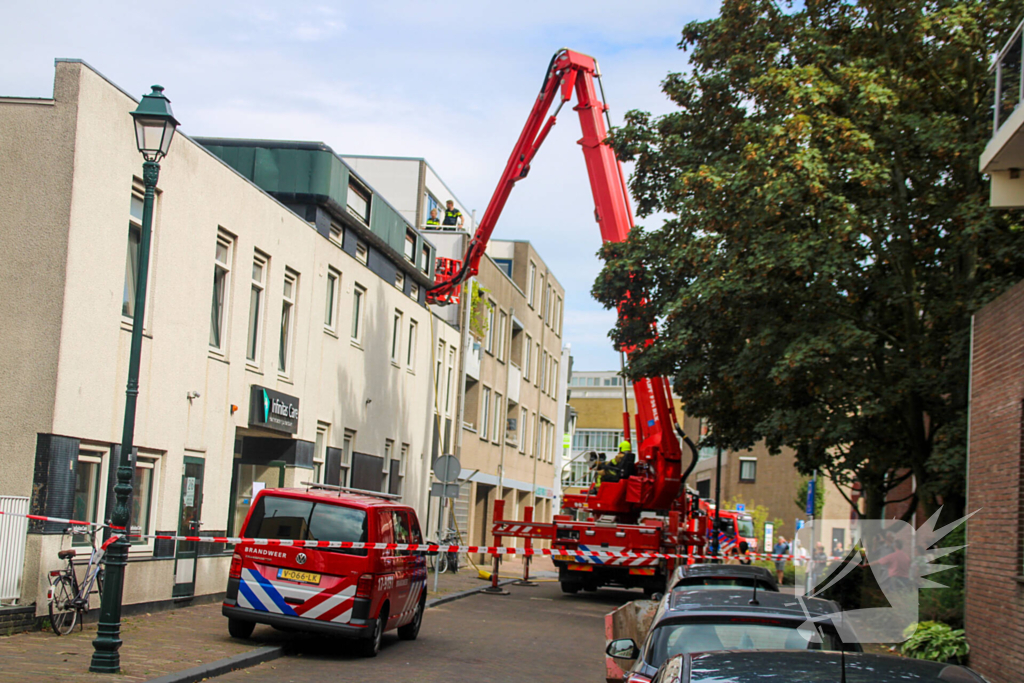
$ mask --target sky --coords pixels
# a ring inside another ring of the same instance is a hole
[[[676,47],[684,24],[716,15],[718,0],[547,2],[277,2],[254,0],[246,2],[83,2],[11,3],[0,26],[0,96],[51,97],[55,58],[80,58],[137,98],[157,82],[165,87],[183,131],[190,135],[323,141],[339,153],[425,157],[462,203],[481,217],[541,85],[545,69],[555,51],[564,46],[598,58],[613,125],[631,108],[662,114],[672,110],[659,85],[668,73],[687,70],[686,54]],[[564,108],[555,128],[533,162],[530,176],[516,185],[493,237],[531,240],[566,291],[564,342],[571,344],[575,370],[618,369],[618,358],[607,335],[615,319],[589,295],[601,265],[595,254],[601,244],[584,162],[577,143],[581,133],[574,113]],[[637,222],[655,228],[655,218]]]

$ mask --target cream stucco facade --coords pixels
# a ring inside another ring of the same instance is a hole
[[[382,278],[374,264],[392,259],[413,278],[422,276],[382,247],[372,247],[368,263],[354,254],[370,234],[346,223],[336,242],[179,131],[162,166],[156,199],[135,439],[137,451],[135,526],[140,533],[180,531],[183,506],[197,506],[203,531],[236,533],[255,483],[295,485],[313,479],[346,481],[346,467],[382,462],[380,486],[396,490],[425,516],[433,431],[435,372],[458,360],[459,332],[424,306],[421,293]],[[82,61],[57,61],[53,100],[0,99],[0,285],[0,342],[6,351],[0,365],[0,384],[16,408],[0,424],[0,495],[31,496],[34,512],[78,511],[102,522],[109,504],[113,460],[119,453],[132,319],[123,315],[133,197],[139,194],[142,158],[136,149],[131,116],[137,102]],[[125,603],[146,603],[224,591],[230,552],[208,543],[188,560],[179,548],[144,538],[132,547],[126,580]],[[46,572],[57,567],[61,535],[55,525],[38,525],[29,532],[21,601],[45,611]],[[296,401],[299,409],[293,434],[259,424],[250,411],[250,397],[262,387]],[[217,291],[224,297],[221,313],[211,310]],[[258,316],[251,315],[256,289],[261,303]]]

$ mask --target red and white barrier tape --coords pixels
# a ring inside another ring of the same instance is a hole
[[[207,543],[240,544],[267,546],[287,546],[305,548],[323,548],[434,552],[524,556],[544,555],[545,556],[661,559],[723,559],[725,555],[648,552],[568,549],[564,548],[522,548],[498,546],[475,546],[453,545],[315,541],[280,539],[262,539],[238,537],[203,536],[186,536],[155,534],[116,534],[103,544],[105,548],[118,538],[149,539]],[[67,523],[79,526],[90,526],[123,530],[119,527],[77,520],[4,512],[0,511],[3,515],[27,518],[34,521]],[[776,561],[791,560],[807,560],[796,556],[756,553],[747,553],[743,559]],[[829,561],[842,558],[829,557]]]

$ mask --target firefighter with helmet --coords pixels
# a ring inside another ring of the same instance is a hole
[[[634,457],[631,449],[631,445],[629,439],[624,439],[619,443],[618,453],[608,462],[599,467],[598,472],[601,482],[616,482],[625,477],[629,476]]]

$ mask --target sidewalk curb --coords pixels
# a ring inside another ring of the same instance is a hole
[[[434,607],[479,593],[491,586],[490,581],[485,584],[477,588],[441,596],[427,601],[426,606],[428,609]],[[509,585],[517,579],[505,579],[498,582],[499,586]]]
[[[231,657],[215,661],[186,670],[168,674],[152,679],[147,683],[196,683],[204,679],[216,677],[238,669],[243,669],[274,660],[284,655],[284,646],[269,646],[260,648]]]

